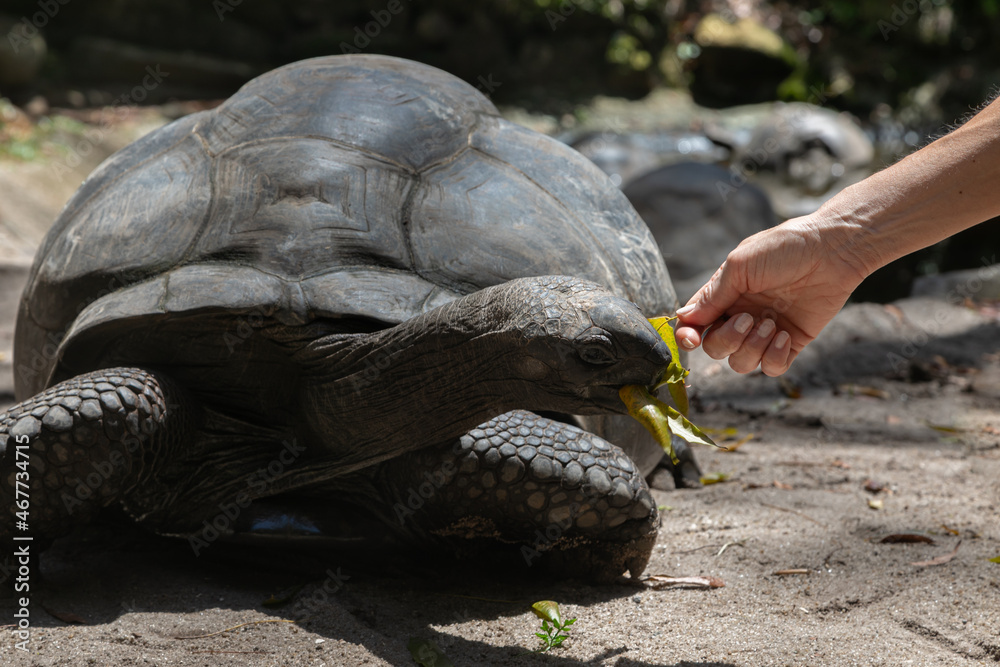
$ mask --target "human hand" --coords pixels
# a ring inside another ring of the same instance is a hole
[[[857,229],[839,222],[826,223],[808,216],[794,219],[745,239],[730,255],[705,286],[700,289],[678,313],[679,321],[676,336],[682,346],[690,350],[701,344],[708,355],[715,359],[729,358],[729,365],[739,373],[748,373],[760,366],[765,375],[776,376],[784,373],[801,350],[814,339],[846,302],[852,292],[867,274],[860,262],[844,249],[853,246],[845,241]]]

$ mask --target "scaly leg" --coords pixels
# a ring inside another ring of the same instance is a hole
[[[72,526],[89,521],[99,509],[119,499],[142,483],[158,463],[185,435],[188,421],[179,406],[171,405],[170,383],[160,375],[134,368],[113,368],[81,375],[58,384],[0,414],[0,542],[5,550],[12,535],[30,535],[43,542],[67,533]]]

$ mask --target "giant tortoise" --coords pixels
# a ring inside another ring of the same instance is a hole
[[[671,355],[645,317],[672,311],[676,300],[665,265],[646,227],[604,174],[568,147],[504,120],[487,98],[459,79],[429,66],[379,55],[347,55],[306,60],[261,75],[216,109],[186,116],[128,146],[104,163],[74,195],[39,249],[20,308],[14,345],[18,404],[0,416],[0,539],[9,546],[12,532],[51,540],[112,504],[157,533],[187,537],[197,553],[221,537],[297,538],[320,536],[462,550],[518,550],[527,562],[557,563],[561,571],[606,576],[642,571],[660,522],[640,464],[606,439],[636,439],[617,391],[624,385],[656,386]],[[16,504],[22,490],[30,492],[30,511]]]

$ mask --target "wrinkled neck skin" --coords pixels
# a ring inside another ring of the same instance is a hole
[[[348,472],[398,455],[403,452],[454,439],[482,422],[516,407],[526,407],[528,384],[515,376],[513,358],[518,352],[519,331],[503,322],[494,293],[503,286],[477,292],[388,329],[368,334],[331,335],[310,342],[296,356],[303,367],[306,381],[300,392],[303,424],[316,444],[335,458],[339,472]]]

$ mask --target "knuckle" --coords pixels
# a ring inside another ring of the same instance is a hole
[[[730,357],[729,362],[730,367],[735,371],[741,374],[745,374],[751,372],[756,368],[757,364],[750,365],[746,360]]]

